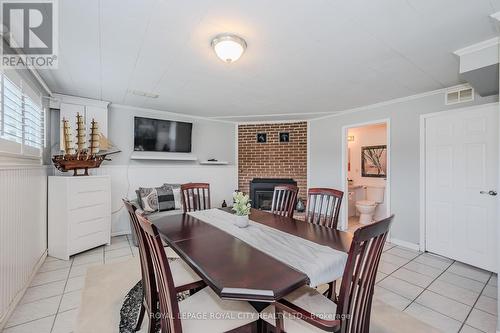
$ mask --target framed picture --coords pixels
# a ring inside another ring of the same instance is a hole
[[[380,145],[378,146],[374,146],[362,147],[361,150],[362,177],[368,177],[387,178],[387,145]]]
[[[257,143],[266,143],[267,141],[267,133],[257,133]]]
[[[289,142],[290,138],[289,132],[280,132],[279,135],[279,141],[282,142]]]

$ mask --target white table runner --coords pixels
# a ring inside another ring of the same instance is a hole
[[[240,228],[234,225],[235,215],[223,211],[218,209],[211,209],[188,213],[192,216],[204,222],[212,225],[222,230],[243,241],[251,246],[292,267],[302,272],[308,276],[310,280],[310,286],[315,287],[319,285],[333,281],[342,276],[347,259],[347,254],[342,252],[264,225],[256,222],[250,221],[248,228]]]

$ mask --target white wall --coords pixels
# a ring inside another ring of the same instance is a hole
[[[108,117],[109,131],[109,138],[122,152],[119,154],[111,156],[112,162],[107,164],[119,165],[128,164],[128,163],[144,165],[144,161],[130,161],[129,158],[133,150],[134,128],[134,116],[189,122],[193,123],[192,138],[192,153],[197,156],[199,160],[206,160],[210,158],[227,161],[234,166],[236,159],[235,151],[236,143],[236,128],[234,123],[218,121],[214,121],[201,118],[191,117],[163,111],[123,106],[111,104]],[[145,163],[149,165],[153,163],[164,165],[168,163],[171,165],[178,162],[162,162],[158,163],[150,161]],[[195,162],[181,162],[181,164],[198,164]]]
[[[444,91],[417,98],[408,98],[398,102],[376,105],[357,111],[310,121],[310,154],[309,173],[310,187],[324,187],[344,188],[341,176],[342,146],[342,126],[389,118],[391,123],[390,129],[391,145],[391,211],[396,215],[391,232],[393,238],[414,244],[419,244],[419,122],[419,118],[421,114],[434,112],[476,104],[480,104],[497,101],[499,96],[486,98],[476,97],[474,102],[457,105],[450,107],[444,105]]]
[[[135,198],[135,190],[139,187],[159,186],[166,183],[207,182],[211,184],[211,197],[213,207],[219,207],[223,200],[230,202],[233,190],[237,189],[236,146],[236,127],[234,123],[207,120],[202,118],[190,117],[162,111],[124,106],[111,105],[108,118],[109,130],[109,140],[120,149],[121,153],[109,156],[113,161],[105,161],[100,169],[91,170],[91,174],[106,174],[111,176],[112,202],[112,234],[116,235],[130,232],[128,217],[121,201],[123,197]],[[192,142],[192,153],[197,156],[200,161],[213,158],[230,162],[225,166],[211,166],[201,165],[197,162],[175,161],[156,161],[130,160],[130,156],[133,150],[133,138],[134,116],[191,122],[193,123]]]
[[[159,186],[166,183],[208,182],[211,186],[211,201],[212,207],[220,207],[223,200],[231,203],[233,191],[237,188],[237,171],[235,165],[218,166],[184,165],[152,164],[145,163],[140,165],[114,165],[104,166],[96,170],[92,170],[92,174],[101,175],[111,175],[112,207],[112,235],[126,234],[130,233],[129,218],[126,211],[123,207],[122,198],[128,197],[132,199],[136,198],[135,190],[139,187],[148,187]]]
[[[47,226],[46,222],[47,206],[47,176],[48,168],[44,166],[18,166],[0,167],[0,298],[0,331],[5,324],[11,312],[24,293],[37,269],[45,257],[47,246]]]

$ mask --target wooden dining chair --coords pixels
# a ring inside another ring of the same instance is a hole
[[[310,188],[308,191],[308,197],[305,217],[305,221],[311,223],[326,226],[335,229],[337,229],[339,215],[344,192],[335,189],[325,188]]]
[[[308,191],[308,197],[305,217],[305,221],[309,223],[326,226],[330,228],[337,229],[340,210],[344,192],[335,189],[327,188],[310,188]],[[334,281],[328,283],[328,287],[324,293],[329,299],[336,299],[336,282]]]
[[[181,302],[177,300],[171,266],[167,259],[158,230],[154,225],[143,216],[137,216],[145,238],[150,253],[156,279],[158,285],[159,315],[162,333],[197,333],[201,332],[208,333],[233,332],[254,332],[256,328],[257,312],[248,302],[223,300],[209,287],[204,288]]]
[[[279,185],[274,187],[271,209],[271,213],[276,214],[281,216],[292,217],[295,209],[298,190],[297,186],[289,184],[285,184],[283,185]]]
[[[181,193],[184,213],[193,211],[209,209],[211,208],[210,199],[210,184],[206,183],[189,183],[181,185]]]
[[[135,329],[137,332],[141,327],[146,310],[150,317],[149,327],[147,332],[156,332],[155,314],[159,312],[158,303],[158,292],[150,250],[146,244],[145,236],[143,231],[139,224],[136,206],[126,199],[122,199],[127,210],[134,229],[137,235],[141,268],[143,291],[143,300]],[[202,288],[206,285],[201,278],[180,259],[173,262],[174,281],[176,292],[180,292]]]
[[[343,274],[339,297],[336,303],[325,297],[315,289],[307,286],[302,287],[288,295],[283,299],[265,309],[262,313],[262,318],[275,327],[270,332],[304,333],[315,332],[319,329],[330,332],[351,333],[369,333],[372,300],[377,270],[388,232],[394,216],[390,217],[359,228],[355,231],[348,255],[346,266]],[[285,312],[290,315],[283,316]]]

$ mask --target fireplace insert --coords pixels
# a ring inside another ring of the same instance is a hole
[[[250,197],[252,201],[252,207],[263,210],[270,210],[271,208],[274,187],[278,185],[287,184],[297,185],[297,182],[292,179],[274,178],[254,178],[250,183]]]

